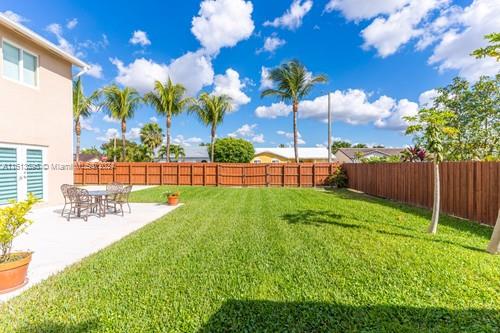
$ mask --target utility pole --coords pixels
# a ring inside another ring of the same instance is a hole
[[[331,113],[331,95],[329,91],[328,93],[328,162],[331,163],[332,161],[332,144],[331,125],[332,120]]]

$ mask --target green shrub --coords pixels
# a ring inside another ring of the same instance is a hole
[[[243,139],[231,138],[223,138],[215,141],[214,154],[214,162],[231,163],[249,163],[254,156],[255,152],[253,145],[249,142]]]
[[[7,262],[10,258],[13,240],[18,236],[23,233],[32,222],[32,221],[26,218],[26,216],[38,199],[30,193],[27,200],[19,202],[12,201],[10,205],[0,209],[0,263]]]
[[[344,169],[340,166],[338,166],[332,174],[327,177],[325,181],[325,185],[339,188],[343,188],[347,186],[348,180],[347,175]]]

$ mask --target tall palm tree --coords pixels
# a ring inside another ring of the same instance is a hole
[[[126,132],[127,128],[126,126],[127,120],[132,118],[135,112],[143,100],[139,94],[135,89],[128,87],[121,89],[115,84],[103,88],[102,92],[104,96],[104,100],[102,105],[105,109],[109,116],[121,122],[122,142],[122,161],[126,160]]]
[[[96,104],[99,98],[99,91],[94,91],[90,96],[86,97],[83,91],[83,86],[81,81],[81,77],[77,77],[79,78],[73,82],[73,106],[74,128],[76,136],[76,162],[79,162],[80,154],[81,125],[81,119],[88,118],[92,113],[93,109],[97,108]]]
[[[185,158],[185,151],[183,147],[179,145],[174,144],[170,146],[170,154],[167,155],[174,155],[174,159],[178,162],[180,158],[181,157]],[[166,152],[166,146],[162,146],[159,153],[159,157],[162,158],[166,157],[167,153]]]
[[[202,93],[197,100],[192,103],[189,109],[190,111],[195,113],[203,124],[211,127],[211,162],[214,162],[214,146],[217,126],[222,123],[227,112],[232,111],[232,99],[226,95],[211,95],[207,93]]]
[[[186,89],[182,84],[174,84],[170,78],[164,85],[159,81],[155,82],[154,91],[146,94],[144,97],[145,101],[156,109],[157,113],[166,117],[166,151],[170,151],[171,134],[170,134],[172,119],[172,117],[181,114],[185,109],[190,100],[189,98],[184,98],[184,96]],[[167,153],[167,162],[170,162],[170,155]]]
[[[285,102],[292,102],[293,118],[294,148],[295,156],[295,161],[299,163],[298,148],[298,139],[297,116],[299,109],[299,102],[310,93],[315,84],[327,82],[327,77],[324,75],[313,76],[310,72],[308,72],[304,65],[297,60],[292,60],[270,71],[268,78],[275,84],[276,88],[265,89],[261,94],[261,97],[270,96],[275,96]]]
[[[163,132],[161,127],[156,123],[147,123],[141,128],[140,133],[140,139],[142,144],[147,148],[153,159],[155,155],[154,153],[157,148],[162,144],[163,140]]]

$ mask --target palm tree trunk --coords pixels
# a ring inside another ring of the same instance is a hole
[[[498,215],[495,227],[493,231],[491,239],[487,249],[487,253],[488,252],[492,254],[500,254],[500,208],[498,214]]]
[[[293,124],[294,144],[295,162],[298,163],[299,163],[298,145],[298,133],[297,122],[298,106],[298,102],[296,101],[294,101],[293,106]]]
[[[429,227],[428,232],[432,234],[436,234],[437,232],[437,228],[439,219],[440,201],[440,183],[439,164],[435,161],[433,162],[434,172],[434,190],[433,211],[432,216],[431,223]]]
[[[212,125],[211,134],[211,156],[210,156],[212,164],[215,161],[214,156],[214,150],[215,140],[216,130],[215,125]]]
[[[166,126],[166,146],[167,156],[166,161],[169,162],[170,162],[170,138],[171,120],[171,114],[167,115]]]
[[[76,143],[76,162],[78,163],[80,159],[80,144],[81,128],[80,119],[78,116],[75,121],[75,125]]]
[[[124,161],[125,161],[126,157],[126,120],[123,119],[121,123],[122,139],[122,156],[121,160]]]

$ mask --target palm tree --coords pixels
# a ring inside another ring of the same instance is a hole
[[[142,143],[148,150],[151,154],[154,159],[154,153],[157,148],[162,144],[163,140],[163,132],[161,127],[156,123],[147,123],[141,128],[140,135],[140,139]]]
[[[298,140],[297,117],[300,101],[310,93],[315,84],[327,82],[327,77],[323,75],[314,76],[309,72],[307,70],[304,65],[297,60],[293,60],[271,70],[268,78],[275,84],[276,88],[266,89],[261,93],[261,97],[270,96],[275,96],[285,102],[292,102],[293,118],[294,145],[295,161],[299,163],[298,148]]]
[[[190,111],[195,113],[203,124],[207,126],[211,126],[211,143],[210,147],[211,151],[211,162],[214,162],[214,146],[217,126],[222,123],[226,113],[232,110],[232,99],[226,95],[211,95],[207,93],[202,93],[197,100],[192,103],[189,109]]]
[[[190,100],[189,98],[183,98],[186,88],[180,84],[174,84],[170,78],[164,85],[159,81],[155,82],[154,91],[146,94],[144,98],[146,102],[155,108],[158,114],[166,116],[166,151],[170,150],[171,135],[170,133],[172,117],[181,114]],[[170,162],[170,157],[167,153],[167,162]]]
[[[96,103],[99,98],[99,91],[95,91],[88,97],[86,97],[83,91],[83,86],[81,81],[81,77],[77,77],[79,78],[73,82],[73,106],[74,128],[76,136],[76,162],[79,162],[80,154],[81,123],[81,119],[90,117],[92,113],[92,109],[96,108]]]
[[[182,146],[173,144],[173,145],[170,146],[170,154],[166,154],[166,146],[162,146],[159,153],[159,157],[162,158],[166,157],[166,155],[174,155],[174,159],[178,162],[180,158],[181,157],[185,158],[185,151],[183,147]]]
[[[138,92],[135,89],[128,87],[121,89],[118,86],[113,84],[107,87],[103,88],[102,92],[104,95],[103,107],[104,107],[109,116],[121,122],[122,140],[122,161],[126,160],[126,131],[127,129],[126,124],[127,120],[132,118],[135,112],[141,103],[142,99]]]

